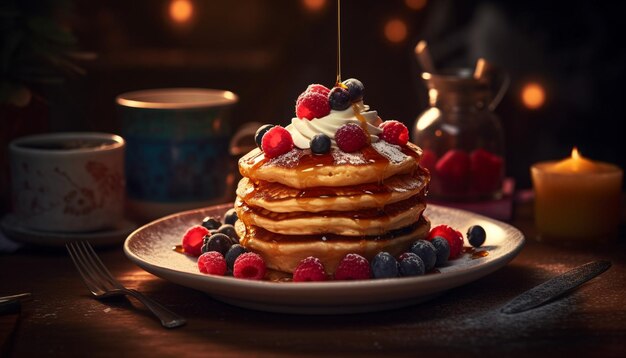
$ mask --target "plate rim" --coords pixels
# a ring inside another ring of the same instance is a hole
[[[225,209],[232,205],[232,203],[225,203],[196,209],[188,210],[168,215],[137,228],[124,241],[123,249],[126,256],[135,264],[144,270],[173,283],[188,287],[189,286],[171,280],[153,271],[162,270],[174,275],[192,276],[208,288],[212,285],[229,286],[235,289],[272,289],[276,294],[285,293],[300,293],[317,292],[323,289],[329,289],[342,288],[356,290],[371,289],[372,284],[383,289],[398,286],[430,283],[440,281],[443,277],[450,280],[469,275],[475,275],[479,276],[464,283],[453,285],[442,290],[449,289],[460,286],[485,276],[504,266],[515,258],[525,246],[526,239],[523,233],[515,227],[507,223],[479,214],[465,210],[432,204],[428,204],[427,208],[434,208],[438,210],[457,212],[484,220],[501,227],[504,226],[509,231],[517,232],[517,243],[511,250],[492,260],[449,272],[444,271],[438,274],[428,274],[419,276],[347,281],[332,281],[299,283],[289,282],[279,282],[248,280],[225,276],[206,275],[201,273],[192,273],[150,263],[142,259],[129,248],[130,242],[136,234],[152,226],[176,217],[195,214],[213,209],[218,210],[221,206]]]

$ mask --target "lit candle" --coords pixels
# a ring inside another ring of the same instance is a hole
[[[616,237],[619,224],[622,180],[623,174],[622,170],[615,165],[590,160],[582,157],[574,147],[571,157],[564,160],[538,163],[531,167],[532,180],[535,193],[535,221],[541,240],[548,240],[556,239],[573,241],[586,239],[601,240],[608,240]]]

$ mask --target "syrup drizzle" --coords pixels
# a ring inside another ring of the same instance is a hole
[[[340,8],[341,0],[337,0],[337,73],[336,82],[335,86],[340,86],[342,82],[341,77],[341,36],[340,13]]]
[[[471,259],[477,259],[485,257],[489,255],[489,252],[485,250],[477,250],[473,247],[463,247],[463,253],[467,253],[470,254]]]

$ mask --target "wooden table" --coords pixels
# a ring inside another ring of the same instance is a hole
[[[502,356],[561,355],[625,356],[626,352],[626,241],[622,231],[619,241],[606,245],[591,244],[583,248],[566,248],[533,241],[532,208],[529,204],[518,205],[512,223],[523,231],[528,240],[523,252],[506,267],[482,279],[450,291],[433,300],[416,306],[385,312],[339,316],[307,316],[264,313],[234,307],[214,300],[202,293],[167,282],[143,271],[126,259],[120,247],[99,250],[102,260],[123,283],[146,293],[189,320],[186,326],[171,330],[163,329],[155,318],[135,301],[123,298],[100,302],[90,298],[66,252],[26,248],[15,253],[0,255],[0,295],[21,292],[33,292],[33,300],[23,304],[21,314],[0,315],[0,337],[4,338],[0,355],[20,356],[156,356],[195,355],[218,356],[354,356],[399,354],[413,356],[488,355]],[[498,313],[499,308],[514,296],[559,273],[595,259],[610,259],[614,265],[611,269],[572,293],[548,305],[525,313],[506,315]]]

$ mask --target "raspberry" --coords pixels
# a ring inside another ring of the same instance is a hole
[[[343,151],[348,153],[358,151],[366,145],[368,141],[367,135],[359,125],[353,123],[349,123],[340,127],[335,134],[335,140],[339,148]]]
[[[455,259],[459,257],[462,251],[464,240],[462,234],[458,231],[446,225],[440,225],[431,229],[428,236],[427,236],[426,240],[431,241],[436,237],[439,236],[447,240],[450,247],[450,252],[449,259]]]
[[[440,158],[436,165],[436,173],[440,182],[443,191],[449,193],[466,193],[469,188],[470,180],[470,160],[469,156],[466,152],[459,150],[449,150],[444,156]]]
[[[431,172],[429,173],[434,173],[435,168],[437,160],[437,156],[434,151],[430,150],[423,150],[423,153],[419,163],[422,167],[427,169]]]
[[[334,277],[338,280],[350,280],[369,279],[371,276],[371,270],[370,266],[368,262],[364,257],[357,254],[347,254],[341,261],[336,269]]]
[[[305,92],[308,92],[319,93],[325,96],[328,96],[330,91],[330,89],[323,85],[319,84],[312,84],[308,86]]]
[[[311,256],[310,256],[300,261],[300,262],[294,271],[293,276],[293,282],[318,281],[325,281],[327,278],[323,265],[319,259]]]
[[[499,156],[495,155],[484,149],[480,148],[480,149],[475,150],[470,154],[471,170],[471,176],[472,188],[478,193],[490,193],[499,189],[502,184],[503,172],[503,159]]]
[[[299,118],[305,118],[309,120],[316,118],[322,118],[330,113],[330,105],[327,96],[322,94],[318,92],[305,92],[301,94],[296,103],[296,116]]]
[[[196,225],[187,230],[182,239],[182,245],[184,252],[194,256],[199,256],[201,253],[201,248],[203,244],[203,237],[209,233],[209,229],[199,225]]]
[[[197,262],[200,272],[208,274],[215,275],[223,276],[226,271],[226,262],[222,254],[218,252],[214,251],[210,251],[203,254],[198,258]]]
[[[393,120],[382,122],[379,126],[383,131],[380,136],[381,139],[389,143],[402,146],[406,145],[408,141],[409,137],[408,129],[403,123]]]
[[[264,278],[266,270],[265,263],[261,256],[255,253],[248,252],[242,254],[238,256],[234,263],[233,268],[233,276],[237,278],[256,280],[260,280]]]
[[[280,126],[274,126],[263,136],[262,143],[262,149],[265,154],[266,158],[273,158],[286,153],[292,149],[294,145],[293,140],[290,133],[284,128]]]

